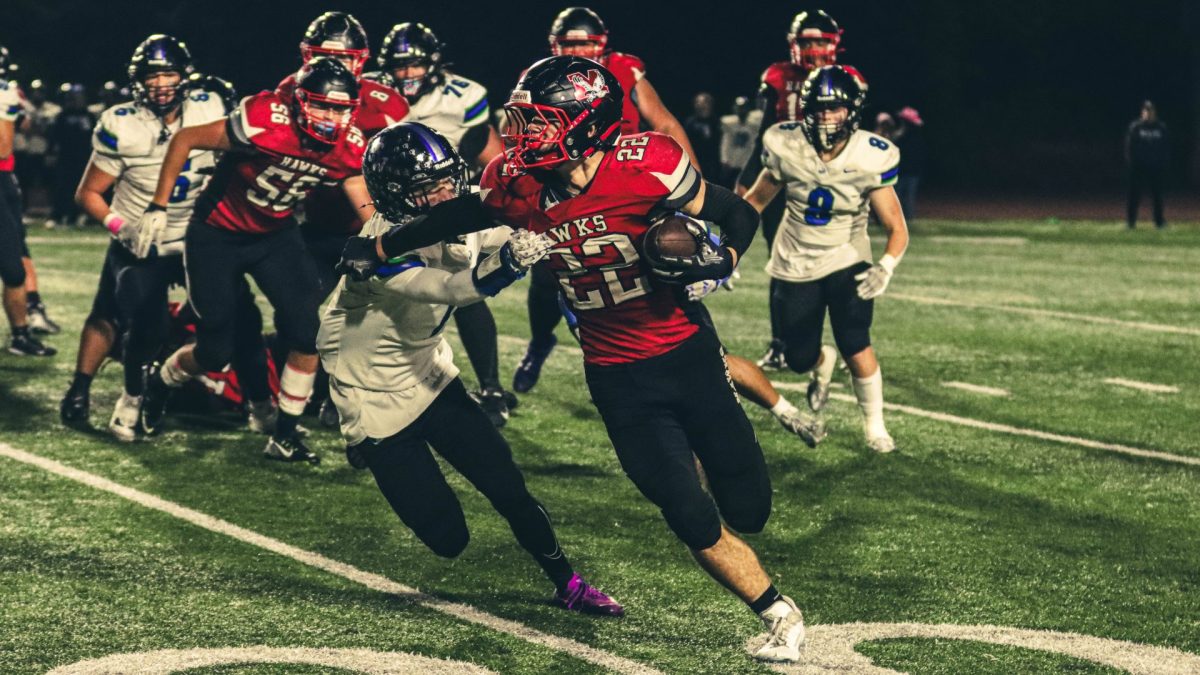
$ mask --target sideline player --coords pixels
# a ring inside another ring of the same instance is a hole
[[[874,299],[884,292],[909,243],[908,231],[895,190],[900,158],[896,145],[859,128],[866,93],[854,70],[840,66],[826,66],[811,72],[800,93],[804,114],[800,121],[775,124],[764,134],[763,169],[746,198],[760,212],[786,187],[787,212],[766,270],[776,284],[786,362],[796,373],[812,371],[809,402],[818,413],[828,399],[834,356],[820,344],[827,309],[835,341],[853,376],[853,388],[864,418],[866,444],[876,452],[891,452],[896,445],[884,425],[882,375],[870,338]],[[872,209],[889,236],[883,256],[874,265],[867,231],[868,215]]]
[[[401,91],[411,106],[408,119],[426,124],[448,138],[474,174],[482,170],[491,159],[503,152],[502,142],[490,122],[487,90],[480,84],[449,69],[443,51],[445,46],[430,28],[421,23],[405,22],[394,26],[384,38],[377,59],[380,71],[365,75]],[[479,302],[455,309],[454,316],[459,335],[480,385],[479,391],[473,394],[497,427],[505,425],[511,408],[518,404],[515,395],[503,389],[499,377],[497,330],[495,320],[486,302]]]
[[[430,451],[431,446],[482,493],[509,524],[518,542],[537,562],[556,587],[555,603],[578,612],[623,616],[622,606],[585,582],[573,569],[559,544],[545,508],[527,491],[523,475],[513,461],[511,449],[477,403],[467,393],[442,332],[454,307],[483,301],[522,277],[530,265],[545,254],[550,241],[524,230],[514,234],[505,226],[466,235],[461,241],[424,247],[393,258],[368,279],[340,284],[322,321],[318,342],[323,362],[330,374],[331,398],[337,404],[349,460],[371,470],[380,489],[399,518],[436,554],[453,559],[465,549],[469,535],[462,508]],[[401,228],[438,203],[467,192],[467,166],[448,139],[420,123],[401,123],[382,132],[371,141],[364,159],[363,172],[379,213],[364,226],[364,235],[380,235],[392,228]],[[480,262],[482,249],[499,249]]]
[[[816,68],[836,64],[843,31],[835,20],[827,13],[820,9],[800,12],[794,17],[787,35],[790,59],[771,64],[762,74],[757,103],[757,107],[762,116],[753,151],[739,176],[736,192],[743,194],[751,187],[761,171],[762,136],[775,122],[796,121],[802,117],[800,91],[809,73]],[[758,362],[758,366],[767,370],[780,370],[786,367],[783,357],[784,345],[779,327],[779,312],[775,300],[775,281],[772,280],[769,293],[769,308],[771,319],[771,342],[767,352]],[[770,253],[784,210],[784,199],[778,199],[763,209],[763,237]]]
[[[196,343],[181,348],[148,374],[141,423],[150,434],[159,427],[169,391],[206,370],[220,370],[234,355],[237,284],[249,273],[275,309],[276,321],[289,354],[280,381],[280,404],[275,427],[263,453],[275,460],[320,462],[306,446],[296,428],[313,388],[318,361],[315,344],[321,295],[315,263],[306,250],[292,214],[296,204],[320,184],[340,185],[364,220],[374,214],[360,171],[365,141],[353,122],[359,103],[359,84],[354,74],[333,58],[317,57],[300,71],[292,94],[269,90],[245,99],[227,119],[184,130],[171,141],[153,199],[139,225],[139,248],[149,248],[165,226],[168,197],[192,149],[226,150],[213,177],[198,202],[185,236],[185,258],[190,303],[199,318]]]
[[[132,252],[137,240],[137,220],[150,201],[171,137],[183,128],[206,124],[225,117],[224,89],[210,90],[217,78],[189,78],[195,74],[192,57],[185,44],[172,36],[155,34],[137,45],[127,68],[133,100],[103,110],[93,135],[93,153],[76,192],[76,200],[88,216],[105,224],[113,236],[107,251],[95,299],[82,331],[74,378],[59,407],[64,424],[87,424],[91,380],[118,337],[123,336],[124,386],[109,423],[109,429],[118,440],[133,441],[139,436],[138,422],[143,384],[143,368],[155,359],[168,334],[168,286],[185,283],[182,261],[184,232],[195,202],[216,163],[212,152],[196,150],[189,157],[168,200],[168,222],[155,256],[139,257]],[[112,189],[112,204],[104,197]]]
[[[696,156],[681,123],[665,106],[646,75],[646,66],[639,57],[626,53],[608,50],[609,31],[597,13],[586,7],[570,7],[558,13],[551,26],[548,37],[551,53],[556,56],[567,55],[590,59],[602,64],[615,78],[626,93],[621,110],[620,132],[627,135],[640,133],[644,127],[668,135],[682,147],[689,158]],[[543,264],[534,267],[527,302],[531,334],[531,340],[513,378],[513,389],[518,393],[528,392],[536,385],[543,365],[558,341],[553,331],[561,318],[558,301],[559,287],[552,273]]]
[[[33,269],[25,239],[20,189],[15,173],[14,144],[16,120],[24,109],[24,100],[16,82],[8,78],[13,67],[7,49],[0,45],[0,280],[3,284],[3,300],[4,310],[11,329],[11,338],[8,343],[8,350],[11,354],[30,356],[53,356],[57,350],[41,342],[32,334],[30,318],[31,308],[26,284]]]
[[[759,226],[756,212],[731,192],[700,178],[683,147],[662,133],[619,135],[624,92],[614,75],[594,61],[563,55],[534,63],[519,81],[506,105],[508,152],[490,164],[481,182],[485,202],[499,222],[547,234],[556,241],[547,259],[578,318],[589,390],[626,474],[661,511],[669,527],[690,550],[702,568],[759,614],[768,631],[749,647],[756,659],[795,662],[804,636],[803,617],[793,601],[777,591],[752,550],[733,531],[757,533],[766,525],[771,505],[770,481],[760,445],[731,385],[719,339],[711,329],[691,321],[674,284],[728,277]],[[678,211],[718,224],[729,243],[715,247],[704,236],[698,239],[702,252],[692,258],[646,261],[642,241],[655,213]],[[701,486],[696,459],[706,474],[710,491]]]

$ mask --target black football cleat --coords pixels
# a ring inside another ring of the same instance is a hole
[[[524,356],[518,366],[513,379],[513,389],[518,393],[527,393],[534,387],[539,379],[542,368],[547,358],[557,343],[557,338],[552,334],[548,343],[539,345],[531,341]]]
[[[287,462],[307,462],[313,465],[319,465],[321,461],[320,457],[311,451],[303,441],[302,437],[298,433],[285,437],[271,436],[264,450],[264,455],[269,459]]]
[[[506,424],[509,417],[509,407],[506,401],[505,392],[497,388],[489,388],[470,394],[477,401],[495,427],[502,428]]]
[[[166,406],[172,390],[162,379],[159,372],[163,364],[155,362],[145,367],[143,376],[144,380],[143,396],[140,417],[140,422],[143,432],[148,435],[154,435],[161,431],[161,424],[166,412]]]
[[[61,327],[55,322],[48,317],[45,304],[41,302],[31,303],[27,305],[27,315],[30,328],[34,333],[43,334],[57,334],[61,332]]]
[[[778,340],[772,340],[768,349],[764,356],[757,361],[756,365],[764,371],[781,371],[787,368],[782,342]]]
[[[69,390],[64,396],[60,404],[60,420],[66,427],[85,427],[89,425],[90,395],[88,391],[81,391]]]
[[[28,333],[22,334],[14,334],[9,342],[8,351],[12,354],[22,356],[48,357],[57,354],[57,350],[50,346],[46,345]]]

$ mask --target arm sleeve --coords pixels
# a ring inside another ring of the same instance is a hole
[[[489,138],[490,124],[478,124],[467,129],[459,145],[459,155],[465,159],[469,163],[480,154],[486,145]]]
[[[406,262],[398,261],[392,265],[401,269],[390,276],[371,281],[384,293],[399,296],[419,302],[459,306],[475,303],[487,297],[479,292],[474,286],[471,268],[454,273],[439,269],[427,267],[414,256]],[[380,268],[382,272],[387,268]]]
[[[702,220],[712,221],[720,227],[725,237],[726,246],[738,252],[739,261],[751,243],[760,223],[760,217],[757,211],[747,202],[725,188],[706,181],[706,191],[704,201],[699,212],[693,215]]]
[[[747,162],[738,177],[738,184],[747,188],[751,187],[757,178],[762,168],[763,135],[776,121],[776,94],[773,88],[765,84],[761,87],[757,101],[758,109],[763,113],[753,149]]]
[[[484,206],[479,193],[471,193],[437,205],[428,212],[403,227],[393,229],[381,236],[384,253],[388,256],[392,257],[464,234],[480,231],[495,226],[492,217]]]

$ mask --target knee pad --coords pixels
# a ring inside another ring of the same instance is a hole
[[[871,346],[869,327],[834,327],[834,339],[840,353],[846,358],[850,357]]]
[[[720,538],[721,532],[721,524],[715,504],[701,491],[694,495],[687,497],[682,496],[676,497],[674,503],[663,506],[661,511],[671,530],[692,550],[703,550],[715,545]]]
[[[758,494],[749,490],[746,494],[742,495],[732,504],[721,504],[721,514],[729,527],[739,533],[754,534],[761,532],[765,527],[771,513],[771,496],[769,491],[765,494]]]
[[[815,340],[803,340],[802,344],[797,344],[794,338],[790,339],[786,344],[784,352],[785,360],[789,368],[795,372],[802,374],[811,371],[816,365],[820,355],[820,342],[819,337]]]
[[[5,261],[4,264],[0,264],[0,279],[5,287],[13,288],[25,286],[26,274],[24,266],[20,258],[15,257],[15,264],[11,264],[11,261]]]
[[[317,354],[316,339],[319,328],[319,310],[315,309],[309,312],[301,310],[297,311],[277,312],[276,319],[279,331],[279,337],[283,347],[288,351],[294,351],[305,354]]]

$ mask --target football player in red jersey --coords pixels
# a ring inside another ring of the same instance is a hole
[[[664,105],[648,79],[644,62],[634,55],[608,50],[609,31],[597,13],[586,7],[570,7],[561,11],[554,19],[548,37],[552,54],[578,56],[599,62],[609,70],[626,93],[621,110],[621,134],[637,134],[645,127],[669,136],[679,144],[691,159],[695,154],[680,122]],[[535,386],[544,362],[556,344],[554,330],[561,317],[558,301],[558,286],[544,263],[533,269],[527,302],[531,332],[531,341],[513,379],[513,389],[519,393],[527,392]]]
[[[680,284],[728,277],[758,228],[758,215],[729,190],[702,180],[682,146],[666,135],[655,132],[620,134],[623,93],[619,80],[596,62],[572,56],[557,56],[538,62],[526,71],[506,103],[508,152],[488,165],[480,184],[484,205],[498,222],[547,234],[556,242],[548,254],[549,266],[578,318],[587,383],[623,469],[640,491],[660,509],[671,530],[687,545],[703,569],[760,615],[768,631],[749,648],[757,659],[795,662],[804,637],[803,618],[795,604],[777,591],[752,550],[733,531],[757,533],[766,525],[771,505],[770,482],[762,452],[730,381],[720,341],[712,328],[691,318]],[[700,227],[695,233],[699,252],[689,257],[648,256],[644,238],[655,216],[678,211],[719,225],[726,243],[713,245]],[[702,486],[693,455],[707,475],[709,492]]]
[[[318,360],[315,344],[321,295],[315,263],[306,250],[292,214],[295,206],[319,185],[340,185],[364,220],[374,213],[360,170],[365,141],[354,123],[361,96],[357,77],[336,59],[318,56],[300,71],[293,91],[265,91],[245,99],[228,118],[180,131],[171,142],[153,199],[139,225],[138,249],[149,250],[165,224],[165,204],[192,148],[226,150],[197,206],[185,236],[185,261],[190,302],[199,318],[196,343],[182,348],[149,374],[143,401],[142,425],[151,434],[158,428],[170,389],[207,370],[219,370],[233,358],[236,294],[239,279],[249,272],[275,309],[276,325],[288,348],[287,362],[280,380],[279,415],[264,454],[284,461],[320,461],[303,443],[295,427],[312,391]]]
[[[344,12],[330,11],[322,14],[310,23],[300,43],[302,66],[319,56],[337,59],[357,76],[360,89],[360,103],[355,124],[367,140],[383,129],[409,116],[409,104],[401,94],[391,87],[363,77],[364,66],[370,55],[367,33],[356,18]],[[315,260],[321,286],[321,298],[329,297],[337,281],[337,276],[333,271],[347,238],[358,233],[364,224],[337,186],[319,186],[304,201],[301,232],[309,251]],[[337,427],[336,408],[329,402],[327,380],[323,369],[319,369],[314,389],[314,398],[321,403],[319,418],[325,426]],[[294,89],[296,75],[292,74],[280,83],[277,89],[287,95]]]
[[[739,176],[736,191],[740,194],[745,194],[761,172],[762,136],[776,122],[797,121],[802,118],[800,91],[809,73],[816,68],[836,64],[843,30],[829,14],[820,9],[798,13],[794,18],[787,36],[790,49],[790,60],[772,63],[762,74],[758,98],[758,108],[763,114],[754,149]],[[771,283],[770,308],[772,338],[768,351],[758,363],[762,369],[781,370],[786,368],[778,309],[775,301],[776,283]],[[783,216],[785,200],[777,197],[763,212],[763,235],[769,251]],[[867,81],[858,72],[850,67],[849,71],[865,86]]]

